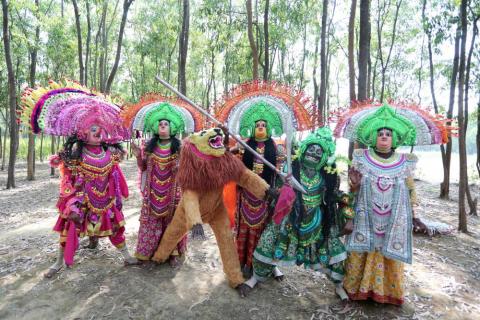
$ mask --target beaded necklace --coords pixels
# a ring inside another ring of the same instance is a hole
[[[317,206],[322,202],[323,194],[320,189],[323,183],[323,179],[321,175],[317,173],[311,178],[306,175],[303,169],[300,172],[301,182],[307,192],[307,193],[302,195],[303,201],[305,206],[310,208]]]

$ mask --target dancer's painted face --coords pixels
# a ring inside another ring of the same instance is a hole
[[[304,161],[311,164],[316,164],[320,162],[322,158],[323,154],[323,150],[321,146],[318,144],[312,144],[307,147],[305,154]]]
[[[265,121],[261,120],[260,120],[255,123],[255,138],[258,139],[263,139],[267,138],[267,124]]]
[[[377,135],[376,145],[376,149],[380,151],[390,151],[392,147],[392,132],[391,130],[386,128],[381,128],[383,129],[378,130]]]
[[[100,145],[103,139],[103,130],[100,126],[96,125],[92,125],[89,129],[87,135],[87,143],[91,145]]]
[[[158,130],[158,134],[161,139],[166,139],[170,138],[170,124],[168,120],[161,120],[159,121]]]

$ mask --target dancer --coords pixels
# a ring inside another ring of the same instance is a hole
[[[202,122],[201,117],[193,108],[179,100],[173,100],[157,94],[148,94],[140,99],[137,104],[126,107],[121,113],[127,127],[132,127],[132,130],[153,136],[146,144],[140,147],[132,142],[132,149],[135,156],[140,173],[140,187],[143,200],[140,217],[140,225],[135,256],[140,262],[149,261],[153,255],[167,227],[170,223],[180,198],[180,189],[176,181],[176,176],[178,172],[180,141],[176,136],[185,133],[191,133],[195,129],[199,130]],[[187,236],[185,235],[179,242],[169,257],[169,262],[172,267],[178,267],[180,263],[180,257],[185,253],[187,246]]]
[[[130,256],[125,241],[125,221],[122,211],[122,198],[128,197],[128,188],[119,164],[123,156],[123,150],[119,142],[129,138],[129,130],[119,125],[121,120],[119,116],[120,108],[105,97],[95,93],[73,82],[68,81],[63,84],[51,81],[48,88],[27,89],[22,96],[22,119],[29,124],[33,133],[43,133],[67,137],[63,149],[51,158],[50,164],[60,169],[60,195],[57,204],[59,216],[54,228],[60,235],[60,245],[56,261],[44,276],[49,278],[62,269],[64,263],[68,266],[73,265],[74,255],[78,247],[79,237],[87,236],[96,237],[109,237],[112,244],[120,250],[126,264],[135,263],[135,259]]]

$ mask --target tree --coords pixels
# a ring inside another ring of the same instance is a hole
[[[108,78],[105,89],[106,93],[110,93],[111,87],[117,71],[120,59],[121,54],[122,44],[127,17],[129,9],[134,0],[124,0],[123,7],[123,12],[122,17],[117,44],[117,48],[114,65],[113,66]],[[188,2],[188,0],[183,0],[186,1]]]
[[[355,83],[354,49],[355,43],[355,20],[357,0],[353,0],[351,2],[350,14],[349,18],[348,31],[348,64],[349,86],[349,95],[350,101],[356,100]]]
[[[263,80],[267,81],[269,77],[269,51],[270,53],[269,46],[269,30],[268,26],[269,22],[268,20],[269,10],[269,0],[265,0],[264,22],[264,55],[263,76]]]
[[[77,2],[76,0],[72,0],[73,6],[74,8],[75,18],[77,37],[78,58],[80,82],[82,85],[85,84],[84,78],[85,76],[82,48],[82,33],[80,20],[80,16],[78,7]]]
[[[246,2],[247,14],[247,26],[248,38],[252,54],[253,65],[253,69],[252,78],[254,79],[258,79],[258,69],[259,61],[257,45],[256,44],[253,33],[253,28],[252,7],[252,2],[251,0],[247,0]]]
[[[16,158],[16,154],[18,147],[18,135],[16,117],[16,81],[12,63],[10,47],[9,13],[9,10],[7,0],[2,0],[3,28],[3,37],[5,60],[7,66],[8,88],[8,97],[10,116],[10,149],[6,189],[15,188],[15,172],[14,170]]]
[[[370,25],[370,0],[360,0],[360,27],[359,50],[358,67],[359,71],[358,82],[358,100],[362,101],[368,99],[368,86],[367,82],[368,74],[368,64],[370,53],[371,23]]]
[[[326,107],[326,99],[327,77],[327,67],[326,44],[326,37],[327,35],[326,30],[328,11],[328,0],[323,0],[322,14],[321,25],[320,48],[320,90],[318,98],[318,110],[320,122],[324,122],[325,120],[323,115]]]
[[[189,0],[183,0],[183,7],[182,26],[179,39],[179,47],[178,70],[178,88],[181,93],[186,94],[187,90],[186,81],[186,64],[188,49],[189,30],[190,22],[190,7]]]
[[[462,232],[468,232],[466,211],[465,204],[466,190],[468,187],[467,160],[466,155],[466,129],[464,110],[464,96],[466,53],[467,27],[467,0],[462,0],[460,7],[460,27],[461,31],[460,44],[460,53],[458,77],[458,115],[459,137],[460,172],[459,183],[459,223],[458,230]]]

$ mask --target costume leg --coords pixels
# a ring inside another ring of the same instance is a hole
[[[176,210],[172,221],[167,228],[153,257],[152,256],[152,260],[159,262],[163,262],[167,260],[171,254],[176,248],[178,244],[188,231],[186,222],[185,213],[183,206],[178,206]]]
[[[214,218],[209,222],[215,235],[219,249],[225,273],[231,287],[235,288],[244,282],[244,279],[240,267],[238,255],[234,241],[234,237],[230,228],[230,222],[226,208],[222,205],[214,215]]]
[[[137,245],[135,255],[136,258],[143,261],[148,261],[156,250],[160,242],[160,239],[165,228],[163,226],[163,220],[165,219],[155,217],[152,215],[147,213],[142,210],[140,221],[140,225],[138,233]]]
[[[55,262],[44,275],[45,278],[51,278],[51,277],[62,269],[64,265],[64,249],[62,245],[60,245],[58,250],[56,260]]]

